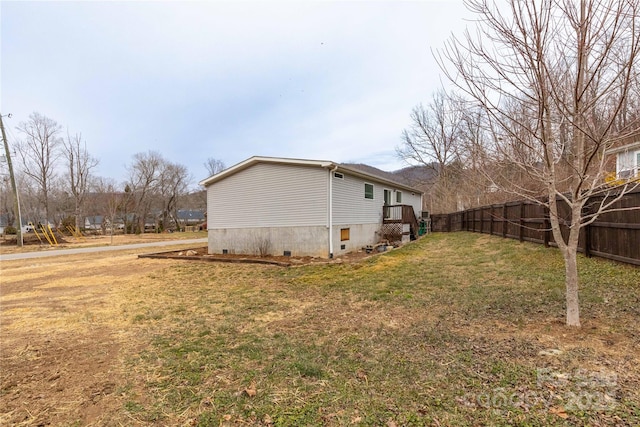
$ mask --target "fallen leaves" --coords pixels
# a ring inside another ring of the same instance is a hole
[[[257,393],[256,387],[256,383],[254,382],[252,382],[249,387],[245,388],[243,391],[243,393],[247,395],[249,397],[255,397]]]
[[[565,408],[560,406],[550,407],[549,412],[552,414],[554,414],[561,418],[566,419],[568,418],[568,414],[566,412]]]

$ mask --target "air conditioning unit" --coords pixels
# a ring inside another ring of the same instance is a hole
[[[635,172],[631,169],[627,170],[623,170],[619,172],[618,173],[618,178],[621,179],[625,179],[630,178],[634,175],[633,172]]]

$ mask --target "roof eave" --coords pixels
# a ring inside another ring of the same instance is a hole
[[[421,190],[416,189],[404,184],[371,174],[330,161],[326,160],[313,160],[273,157],[257,156],[253,156],[217,174],[211,176],[199,182],[199,185],[206,187],[216,182],[243,170],[258,163],[284,164],[306,166],[314,166],[331,169],[334,169],[339,172],[341,171],[357,177],[391,185],[413,193],[424,194]]]
[[[632,143],[621,146],[607,150],[606,149],[606,154],[615,154],[627,151],[637,149],[635,148],[640,148],[640,141],[639,141]]]
[[[217,174],[211,176],[199,182],[199,185],[206,187],[217,181],[234,174],[251,166],[258,163],[284,164],[288,164],[306,166],[315,166],[327,168],[337,165],[333,162],[324,160],[313,160],[259,156],[253,156]]]
[[[396,181],[391,180],[384,177],[377,176],[357,169],[348,167],[343,165],[338,165],[338,172],[342,171],[361,178],[368,179],[381,183],[385,183],[404,190],[413,192],[414,193],[423,194],[423,191],[417,189],[401,183]]]

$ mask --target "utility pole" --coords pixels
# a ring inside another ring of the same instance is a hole
[[[2,120],[2,116],[0,113],[0,128],[4,144],[4,148],[8,166],[9,170],[10,178],[14,195],[14,209],[17,216],[17,225],[16,230],[17,244],[18,248],[23,246],[22,222],[19,199],[11,158],[10,152],[7,139],[5,132],[4,126]],[[11,118],[11,113],[7,117]]]

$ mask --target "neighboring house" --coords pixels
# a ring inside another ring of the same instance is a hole
[[[0,214],[0,235],[4,235],[5,229],[8,225],[8,219],[9,215],[7,214]]]
[[[107,221],[104,216],[100,215],[96,215],[90,216],[85,217],[85,221],[84,228],[87,230],[102,230],[104,225],[105,226]]]
[[[410,233],[417,236],[417,218],[422,206],[422,192],[406,185],[360,170],[329,161],[263,157],[253,157],[200,182],[207,190],[207,211],[208,249],[211,254],[229,253],[332,257],[375,244],[385,237],[384,223],[405,233],[405,241]]]
[[[182,209],[177,211],[177,218],[179,222],[181,227],[184,226],[197,225],[202,223],[205,221],[205,217],[204,212],[197,210]]]

